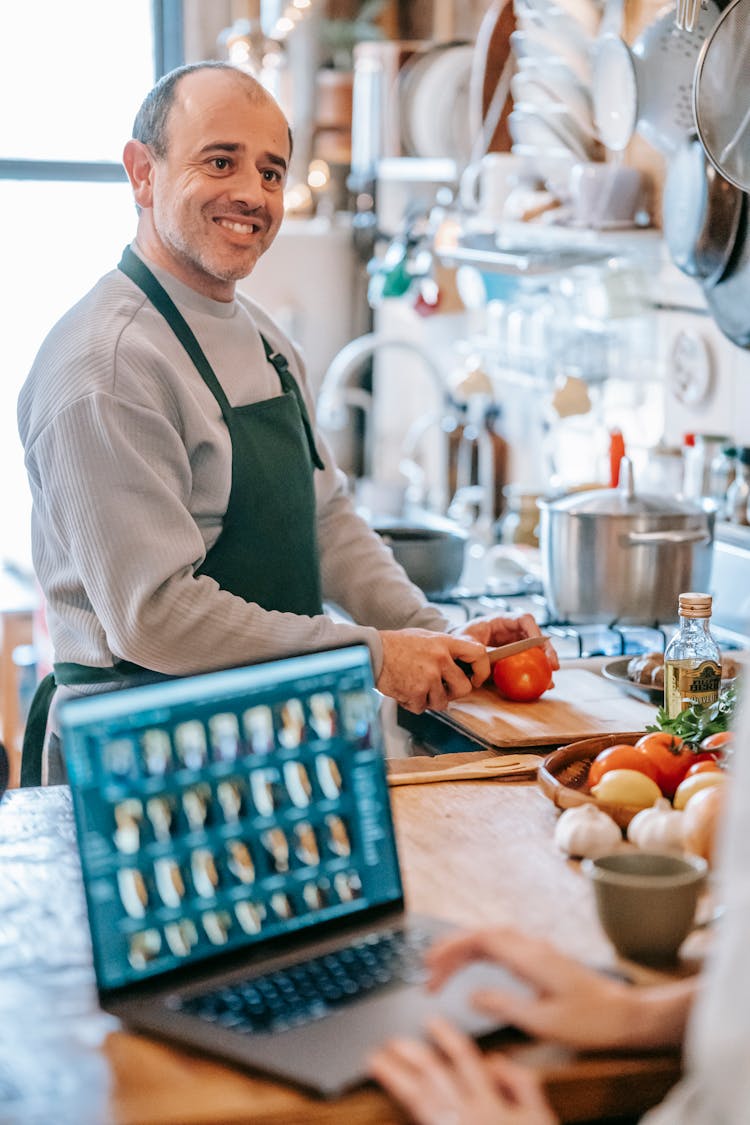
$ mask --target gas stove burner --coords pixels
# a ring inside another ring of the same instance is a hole
[[[573,655],[581,657],[628,655],[654,651],[664,652],[670,635],[663,626],[657,623],[652,626],[609,624],[574,624],[550,620],[539,622],[541,629],[553,638],[565,643],[565,647],[574,649]],[[556,646],[560,654],[560,646]]]

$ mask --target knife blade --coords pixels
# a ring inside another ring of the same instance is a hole
[[[533,648],[543,646],[548,639],[544,636],[533,636],[487,650],[490,666],[507,657]],[[472,665],[465,661],[456,658],[455,662],[469,679],[472,674]]]

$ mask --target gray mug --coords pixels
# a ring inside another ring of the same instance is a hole
[[[677,856],[640,851],[615,853],[583,861],[582,868],[592,881],[599,918],[605,932],[619,953],[629,959],[650,964],[667,963],[676,959],[679,948],[695,924],[696,909],[700,893],[706,882],[708,867],[706,861],[696,856]]]

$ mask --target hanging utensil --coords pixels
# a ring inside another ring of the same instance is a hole
[[[721,16],[703,45],[696,67],[693,89],[693,107],[699,137],[710,160],[726,179],[744,191],[750,191],[750,88],[748,81],[748,61],[750,57],[750,0],[734,0]]]
[[[657,150],[671,155],[694,129],[691,99],[694,72],[703,41],[716,22],[720,10],[714,0],[707,0],[706,7],[701,9],[694,32],[682,31],[675,26],[674,9],[670,7],[642,31],[631,47],[616,32],[608,31],[596,41],[593,66],[592,87],[595,120],[603,143],[612,151],[621,151],[626,148],[636,130]]]
[[[750,348],[750,301],[748,297],[750,290],[750,238],[748,234],[748,196],[744,196],[739,227],[732,254],[725,273],[721,280],[713,286],[704,286],[704,293],[709,308],[719,328],[735,344],[744,348]]]
[[[691,137],[678,150],[670,161],[664,185],[662,208],[662,222],[664,237],[673,261],[687,275],[701,279],[707,286],[715,284],[726,272],[738,231],[742,207],[742,192],[722,176],[707,158],[703,147],[697,138]]]

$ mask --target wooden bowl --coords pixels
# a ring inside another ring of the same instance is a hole
[[[605,812],[622,828],[626,828],[633,816],[640,810],[640,806],[618,805],[598,801],[585,790],[590,766],[594,758],[603,750],[618,744],[635,744],[642,735],[641,734],[603,735],[577,741],[559,749],[548,755],[539,767],[537,778],[540,787],[544,793],[561,810],[585,804],[591,804]]]

